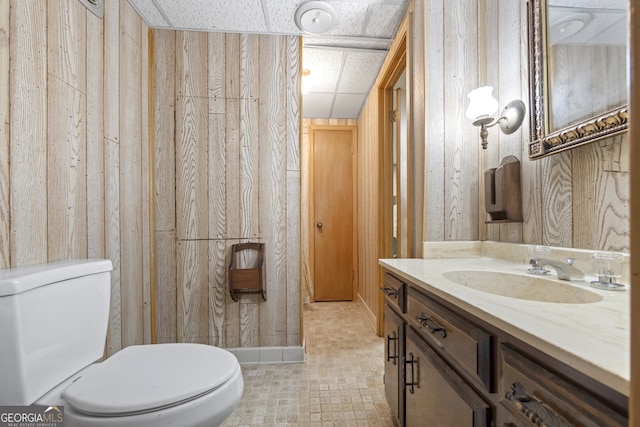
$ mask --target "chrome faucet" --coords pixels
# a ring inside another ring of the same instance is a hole
[[[571,265],[575,262],[575,258],[568,258],[566,264],[558,261],[542,258],[533,258],[529,260],[533,268],[528,270],[528,274],[545,274],[550,272],[543,267],[550,266],[557,272],[558,279],[569,281],[573,279],[578,280],[584,278],[584,273]]]

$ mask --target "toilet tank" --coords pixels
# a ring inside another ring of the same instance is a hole
[[[109,315],[111,260],[74,260],[0,270],[0,405],[30,405],[49,390],[70,376],[99,359],[103,356]]]

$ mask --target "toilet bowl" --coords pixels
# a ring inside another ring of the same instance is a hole
[[[63,407],[65,427],[91,426],[96,427],[134,426],[139,427],[178,426],[182,427],[215,426],[221,424],[240,403],[244,386],[240,366],[235,356],[224,349],[202,344],[158,344],[129,346],[103,361],[95,363],[103,354],[108,314],[111,262],[102,260],[86,261],[70,261],[0,271],[0,341],[7,345],[0,346],[0,405],[38,405]],[[41,331],[56,331],[56,339]]]
[[[197,344],[158,344],[127,347],[101,363],[91,365],[52,390],[36,402],[44,406],[63,405],[65,426],[119,427],[130,426],[142,427],[163,426],[215,426],[221,424],[233,411],[240,401],[243,391],[243,377],[235,356],[225,350],[210,346]]]

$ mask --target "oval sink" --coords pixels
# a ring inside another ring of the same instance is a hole
[[[534,276],[528,276],[502,272],[482,271],[450,271],[442,274],[445,278],[465,287],[484,292],[507,297],[535,301],[557,303],[576,304],[593,303],[603,300],[602,296],[589,290],[556,281]]]

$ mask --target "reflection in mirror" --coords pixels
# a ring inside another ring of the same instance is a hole
[[[627,0],[531,0],[529,4],[530,39],[531,107],[531,129],[530,158],[535,158],[561,151],[626,130],[627,126]]]

